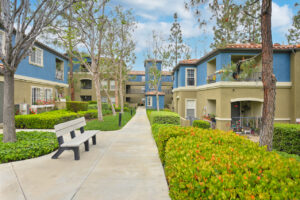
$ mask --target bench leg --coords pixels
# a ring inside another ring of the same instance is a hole
[[[74,159],[76,160],[80,160],[80,158],[79,147],[75,147],[71,149],[74,151]]]
[[[93,145],[96,145],[96,136],[95,134],[92,138]]]
[[[89,140],[88,140],[84,142],[85,150],[85,151],[89,151]]]
[[[52,159],[57,159],[60,154],[65,150],[61,148],[59,148],[57,152],[52,156]]]

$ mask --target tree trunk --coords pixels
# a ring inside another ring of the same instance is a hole
[[[157,111],[159,111],[159,99],[158,90],[156,93],[156,101],[157,107]]]
[[[115,79],[115,103],[116,107],[119,107],[119,99],[118,92],[119,94],[118,90],[119,88],[118,87],[118,82],[116,77]]]
[[[116,114],[115,110],[114,105],[112,102],[108,92],[105,88],[104,90],[106,95],[111,106],[112,110],[112,113],[114,117]]]
[[[98,119],[99,121],[103,121],[102,107],[101,96],[100,88],[99,75],[98,73],[94,73],[93,75],[94,85],[95,83],[96,95],[97,100],[98,112]]]
[[[69,60],[70,66],[69,77],[69,81],[70,91],[71,101],[75,101],[75,94],[74,85],[73,70],[73,60],[71,55],[69,52]]]
[[[4,143],[9,142],[15,142],[17,141],[16,137],[15,122],[15,117],[14,98],[14,73],[12,72],[7,72],[7,70],[4,74],[4,94],[3,123],[3,132],[4,136],[3,141]]]
[[[262,78],[264,93],[264,98],[262,118],[262,126],[260,136],[260,146],[264,146],[267,145],[267,150],[270,151],[272,150],[273,130],[273,126],[275,110],[276,85],[276,79],[273,73],[273,50],[272,39],[271,26],[272,0],[263,0],[262,5],[261,33],[262,35]]]

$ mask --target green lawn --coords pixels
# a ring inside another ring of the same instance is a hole
[[[107,131],[118,130],[122,128],[123,126],[127,124],[127,123],[132,117],[130,113],[131,112],[124,112],[122,116],[122,125],[120,128],[118,124],[119,119],[119,115],[118,112],[116,116],[108,115],[110,116],[106,116],[102,117],[105,119],[101,122],[100,122],[97,120],[93,120],[89,121],[85,127],[85,130],[96,130]],[[134,115],[136,113],[133,113],[133,117]]]
[[[297,160],[299,163],[300,161],[300,156],[295,154],[287,154],[289,153],[274,150],[273,151],[277,153],[283,157],[288,158],[293,158]]]

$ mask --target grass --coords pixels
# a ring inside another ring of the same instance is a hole
[[[86,127],[85,125],[85,130],[95,130],[108,131],[117,130],[121,129],[124,125],[126,125],[129,120],[133,117],[135,113],[134,112],[132,117],[130,113],[131,112],[124,112],[122,116],[122,125],[120,128],[118,124],[119,120],[119,116],[118,112],[116,116],[111,115],[103,117],[103,121],[101,122],[97,121],[99,120],[94,120],[88,121]]]

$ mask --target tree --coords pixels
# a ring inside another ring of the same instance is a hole
[[[103,67],[105,63],[105,59],[102,59],[103,47],[103,41],[105,30],[105,25],[107,22],[107,17],[105,14],[105,8],[108,0],[94,0],[92,1],[82,2],[78,5],[76,4],[74,17],[72,19],[75,25],[76,31],[78,32],[79,36],[80,45],[83,45],[87,52],[88,56],[91,60],[91,62],[88,62],[86,57],[80,53],[76,53],[72,52],[72,55],[77,58],[80,62],[90,73],[94,82],[95,87],[96,91],[98,111],[98,120],[101,121],[103,120],[100,86],[101,72],[101,66]]]
[[[183,43],[181,27],[178,21],[178,17],[177,13],[174,13],[174,21],[170,30],[171,33],[168,40],[169,42],[169,61],[168,65],[171,67],[177,66],[179,58],[180,59],[189,59],[190,57],[190,49],[187,45]]]
[[[37,37],[43,33],[53,21],[75,2],[75,0],[69,1],[42,0],[36,1],[24,0],[20,1],[1,0],[0,3],[1,9],[0,18],[0,22],[3,28],[5,34],[4,53],[0,47],[0,58],[5,68],[0,69],[0,73],[4,75],[4,110],[3,108],[4,135],[3,142],[16,142],[14,100],[14,75],[18,67],[19,63],[31,53]]]
[[[262,120],[262,126],[260,136],[260,146],[267,146],[268,151],[272,150],[273,126],[275,110],[276,84],[276,79],[273,73],[273,52],[272,37],[271,24],[272,4],[272,0],[262,0],[261,13],[258,18],[261,19],[261,28],[262,50],[262,80],[264,92],[264,98]],[[186,3],[186,7],[196,11],[196,15],[199,16],[200,12],[198,7],[208,2],[204,0],[190,0]],[[224,7],[240,8],[244,6],[244,10],[250,5],[244,3],[248,2],[256,3],[260,1],[258,0],[252,1],[246,0],[242,2],[238,5],[236,2],[227,0],[228,4],[224,5]],[[236,12],[231,12],[231,11],[227,13],[229,17],[224,19],[229,21],[235,24],[237,20]],[[218,1],[215,1],[209,6],[216,10],[218,7],[219,9]],[[200,25],[206,24],[204,20],[199,19]],[[231,37],[229,42],[231,42],[233,37]]]
[[[154,89],[156,93],[156,101],[157,111],[159,111],[159,89],[161,82],[161,72],[157,67],[157,60],[153,60],[152,62],[152,66],[150,67],[148,72],[149,74],[149,82],[148,80],[149,87]]]
[[[293,24],[292,28],[289,29],[289,34],[287,35],[286,36],[289,44],[299,44],[300,42],[300,11],[299,9],[297,13],[293,18]],[[295,7],[300,6],[296,2]]]

